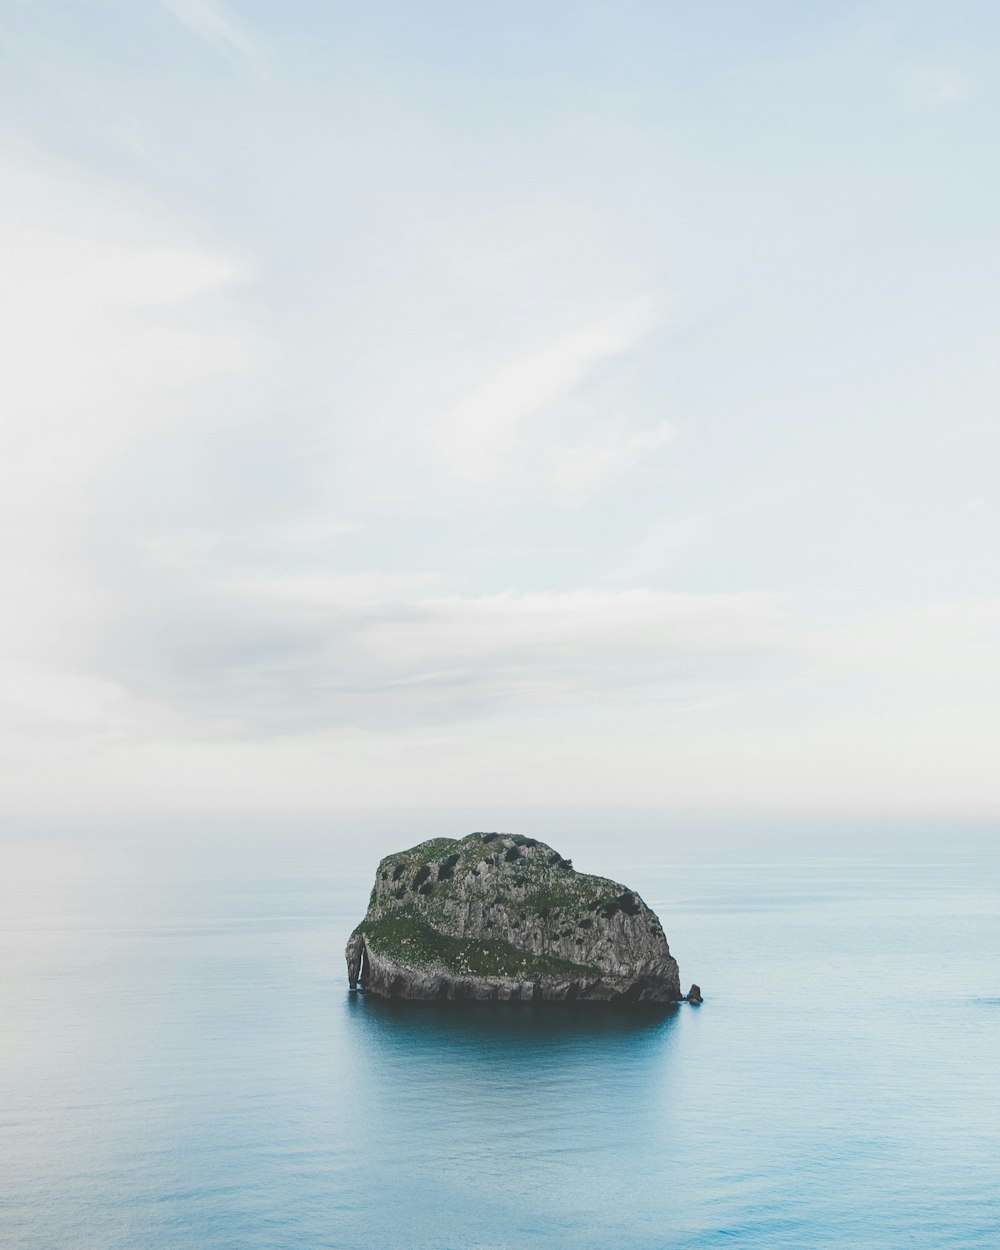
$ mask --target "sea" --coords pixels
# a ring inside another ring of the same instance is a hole
[[[0,1246],[10,1250],[686,1250],[702,1249],[997,1250],[1000,1239],[1000,852],[986,839],[969,846],[942,836],[839,848],[804,836],[796,846],[631,847],[621,839],[577,857],[577,867],[617,877],[637,889],[661,917],[684,980],[702,985],[704,1005],[628,1012],[581,1006],[386,1004],[347,989],[344,940],[364,912],[378,854],[401,847],[357,848],[348,863],[333,843],[174,844],[169,840],[6,837],[0,844]]]

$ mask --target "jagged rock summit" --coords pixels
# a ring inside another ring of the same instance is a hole
[[[350,985],[382,998],[557,1001],[588,1000],[625,1004],[674,1002],[681,998],[678,971],[659,920],[636,893],[609,879],[575,872],[570,861],[545,844],[524,836],[501,833],[474,833],[460,839],[436,838],[381,860],[366,916],[350,936],[346,951]]]

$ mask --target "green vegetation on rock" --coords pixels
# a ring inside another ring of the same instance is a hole
[[[547,974],[593,975],[597,969],[551,955],[531,955],[502,940],[453,938],[443,934],[406,909],[364,926],[363,931],[370,950],[398,962],[419,967],[438,965],[457,975],[502,976],[530,979]]]

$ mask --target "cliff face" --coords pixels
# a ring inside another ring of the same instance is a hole
[[[571,863],[550,847],[527,837],[477,832],[461,839],[434,839],[381,860],[366,916],[351,936],[346,951],[350,984],[383,998],[505,1000],[585,1000],[627,1003],[677,1001],[680,997],[677,963],[671,956],[660,922],[636,893],[608,879],[577,873]]]

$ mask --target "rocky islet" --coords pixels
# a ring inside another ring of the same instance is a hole
[[[548,845],[526,836],[503,833],[474,833],[460,839],[436,838],[384,858],[379,865],[367,913],[350,937],[346,951],[350,986],[381,998],[494,1001],[596,1001],[622,1004],[667,1003],[681,1000],[678,969],[657,916],[634,891],[610,879],[576,872],[571,862]]]

